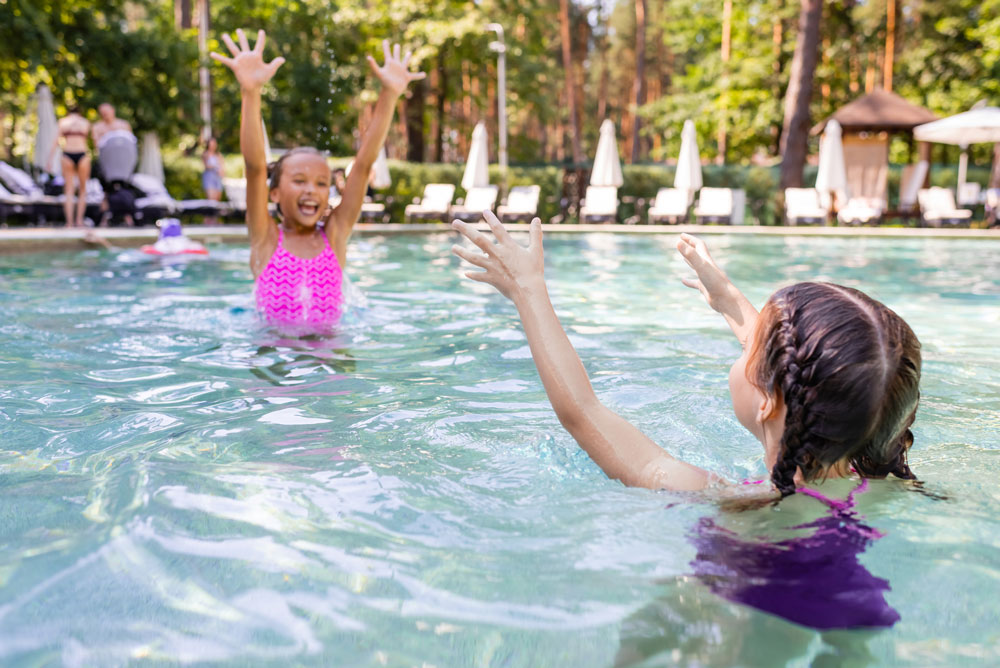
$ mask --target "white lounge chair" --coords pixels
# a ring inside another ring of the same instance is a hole
[[[617,219],[618,200],[617,195],[617,187],[611,186],[587,186],[585,198],[581,203],[579,218],[581,223],[586,223],[588,219],[595,219],[614,223]]]
[[[957,202],[958,206],[977,206],[983,202],[983,194],[981,184],[974,182],[967,182],[961,184],[958,189],[957,196]]]
[[[540,187],[536,184],[526,186],[513,186],[508,194],[506,203],[497,207],[497,214],[501,221],[506,222],[525,219],[529,220],[536,216],[537,212],[540,194]]]
[[[845,206],[840,209],[837,214],[838,221],[843,224],[864,224],[877,223],[882,216],[886,208],[884,202],[876,198],[853,197],[848,200]]]
[[[176,200],[167,190],[164,184],[154,177],[146,174],[137,173],[132,175],[130,183],[136,190],[140,191],[141,196],[135,200],[136,220],[149,219],[154,220],[170,216],[217,216],[228,211],[228,207],[217,201],[206,199]]]
[[[797,225],[802,222],[824,223],[828,216],[828,210],[822,205],[819,192],[814,188],[786,188],[784,192],[785,206],[785,218],[788,225]]]
[[[901,178],[899,200],[899,210],[903,212],[910,212],[917,208],[917,193],[922,187],[927,175],[929,169],[929,165],[928,161],[921,161],[915,164],[904,166]]]
[[[660,188],[653,203],[648,212],[648,220],[651,225],[662,222],[679,223],[686,221],[688,215],[689,203],[688,191],[674,188]]]
[[[245,215],[246,209],[246,180],[242,178],[222,178],[223,190],[232,213],[241,215]]]
[[[405,218],[432,219],[445,220],[448,216],[455,189],[453,184],[432,183],[425,185],[422,198],[405,208]]]
[[[62,219],[63,215],[62,206],[65,199],[65,195],[52,196],[46,195],[44,191],[27,172],[0,160],[0,182],[9,194],[7,198],[9,203],[16,204],[21,207],[20,213],[26,213],[36,221],[43,222],[52,219]],[[91,200],[88,196],[88,206],[92,204]],[[104,193],[96,203],[99,205]]]
[[[498,187],[494,185],[470,188],[463,202],[451,208],[450,217],[466,221],[476,221],[480,219],[484,210],[493,210],[498,193]]]
[[[958,209],[952,192],[949,188],[935,187],[923,189],[918,192],[918,200],[921,212],[921,216],[924,223],[933,227],[939,227],[943,224],[958,224],[967,222],[971,219],[972,211],[967,209]]]
[[[694,215],[697,223],[714,222],[731,224],[734,212],[734,201],[733,190],[728,188],[719,188],[703,187],[700,191],[699,198],[694,210]]]

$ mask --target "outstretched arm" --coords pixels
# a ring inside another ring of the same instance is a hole
[[[677,248],[684,260],[697,273],[697,278],[692,279],[688,278],[682,279],[683,284],[700,291],[710,306],[723,316],[742,345],[746,345],[756,323],[758,311],[743,294],[739,291],[713,259],[703,241],[691,235],[684,233],[677,243]]]
[[[214,52],[210,54],[212,58],[230,68],[236,76],[241,88],[242,103],[240,137],[240,147],[244,159],[247,184],[247,210],[246,217],[252,246],[264,242],[274,230],[268,209],[267,165],[261,111],[261,90],[285,60],[279,57],[265,64],[262,53],[266,38],[264,30],[259,30],[255,47],[250,49],[246,35],[242,29],[237,29],[239,48],[226,33],[221,37],[233,56],[229,58]]]
[[[411,56],[409,51],[400,59],[400,45],[396,44],[390,49],[389,40],[383,40],[384,64],[380,68],[373,57],[368,56],[369,65],[383,86],[375,108],[372,120],[365,132],[346,183],[340,204],[331,214],[330,221],[335,232],[335,249],[340,257],[342,249],[346,254],[346,244],[352,228],[359,216],[366,191],[371,168],[387,136],[397,101],[411,81],[425,78],[425,74],[421,72],[408,72],[408,67]]]
[[[558,320],[548,295],[544,279],[544,266],[540,222],[537,218],[532,221],[529,247],[525,249],[515,242],[495,216],[489,211],[484,214],[496,238],[496,243],[466,223],[455,221],[452,225],[481,250],[481,254],[456,245],[452,251],[461,258],[486,271],[466,273],[469,278],[493,285],[517,307],[534,360],[547,394],[560,421],[578,443],[609,476],[629,485],[656,489],[695,490],[704,488],[712,478],[707,472],[672,457],[634,426],[602,404],[594,392],[582,363]]]

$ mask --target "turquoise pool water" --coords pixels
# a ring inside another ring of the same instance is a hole
[[[819,511],[815,501],[796,497],[773,509],[731,513],[704,501],[625,487],[604,477],[561,429],[541,389],[511,306],[487,287],[464,280],[446,235],[355,238],[348,271],[366,300],[331,338],[289,339],[260,327],[252,310],[246,248],[219,245],[208,259],[171,264],[130,252],[0,256],[0,664],[118,665],[137,661],[364,666],[845,665],[997,665],[1000,654],[1000,243],[988,241],[707,237],[719,260],[758,306],[776,286],[806,279],[831,280],[866,290],[906,317],[924,344],[923,396],[911,460],[925,493],[895,482],[876,482],[859,506],[867,524],[885,533],[859,557],[865,568],[891,585],[885,599],[901,616],[892,629],[822,633],[717,597],[692,572],[692,527],[709,517],[742,536],[788,536],[792,524]],[[725,374],[739,350],[721,319],[678,281],[685,271],[668,237],[595,234],[547,238],[548,275],[554,302],[603,399],[676,455],[735,479],[763,476],[760,447],[731,415]]]

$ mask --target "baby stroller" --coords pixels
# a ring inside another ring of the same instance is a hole
[[[128,185],[136,166],[138,158],[136,137],[131,133],[123,130],[115,130],[107,133],[102,137],[98,147],[100,175],[106,196],[107,209],[102,220],[102,225],[112,221],[123,220],[129,225],[133,224],[135,213],[135,195]]]

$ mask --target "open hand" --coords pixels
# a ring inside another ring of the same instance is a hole
[[[390,50],[390,44],[388,40],[383,40],[384,63],[382,67],[379,67],[374,57],[368,55],[367,60],[375,75],[381,82],[385,89],[397,96],[401,95],[412,81],[425,78],[426,74],[422,72],[408,72],[408,66],[412,53],[408,50],[400,60],[400,45],[395,43]]]
[[[485,272],[469,272],[465,274],[470,279],[490,284],[505,296],[515,302],[524,296],[544,290],[544,262],[540,218],[531,220],[529,245],[526,249],[515,241],[492,212],[484,211],[484,217],[496,239],[496,243],[467,223],[457,220],[451,226],[484,252],[478,253],[457,245],[452,247],[453,253],[470,264],[483,268]]]
[[[721,312],[725,305],[725,301],[733,299],[732,284],[726,275],[711,256],[705,243],[700,239],[686,233],[682,235],[677,243],[677,248],[684,260],[697,273],[697,278],[683,278],[682,283],[688,287],[699,290],[712,308]]]
[[[246,35],[242,29],[238,29],[236,32],[239,43],[238,48],[228,34],[223,34],[222,39],[234,57],[230,58],[215,52],[210,53],[211,58],[230,68],[234,73],[242,89],[247,90],[259,90],[273,77],[276,71],[286,60],[282,57],[276,58],[268,64],[263,61],[263,49],[266,39],[264,30],[258,30],[257,41],[254,48],[250,49]]]

